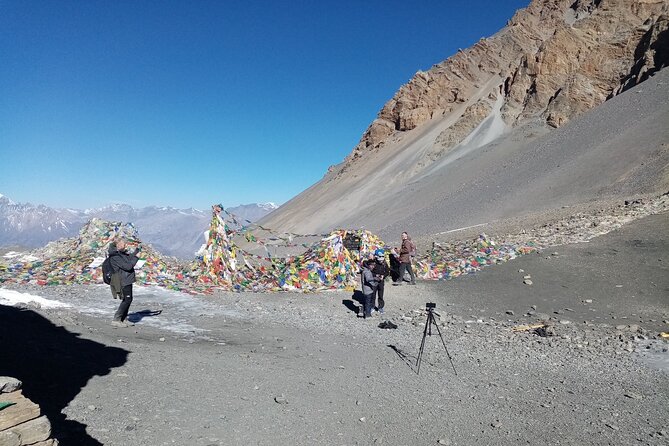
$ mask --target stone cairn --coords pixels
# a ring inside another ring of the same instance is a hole
[[[51,438],[51,425],[47,417],[41,414],[40,406],[23,396],[21,390],[22,382],[12,377],[0,376],[0,446],[21,446],[25,445],[38,446],[55,446],[59,444],[58,440]]]

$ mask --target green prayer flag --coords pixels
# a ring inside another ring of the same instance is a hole
[[[0,401],[0,410],[2,410],[8,407],[16,404],[17,403],[11,402],[6,402]]]

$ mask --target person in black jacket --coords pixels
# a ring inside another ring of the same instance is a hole
[[[371,317],[374,304],[374,298],[378,282],[378,276],[375,276],[372,269],[374,265],[374,259],[366,259],[361,264],[362,283],[363,303],[363,313],[362,317],[366,319]]]
[[[385,279],[390,273],[390,269],[385,259],[385,251],[382,249],[377,249],[374,254],[373,266],[372,269],[374,274],[377,278],[376,297],[371,304],[374,305],[374,300],[376,300],[377,305],[375,307],[380,314],[384,314],[384,308],[385,304],[384,299],[384,285]]]
[[[115,314],[111,324],[116,327],[126,327],[134,324],[127,321],[128,311],[133,299],[133,294],[132,285],[135,281],[135,274],[134,267],[139,259],[137,255],[139,248],[131,255],[126,250],[126,241],[121,237],[117,237],[113,243],[109,245],[109,255],[111,264],[115,272],[119,273],[122,300]]]

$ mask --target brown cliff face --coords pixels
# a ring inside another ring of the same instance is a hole
[[[463,140],[492,110],[495,99],[502,96],[501,115],[507,126],[515,127],[529,120],[540,120],[553,127],[560,127],[573,118],[643,80],[669,63],[668,45],[669,0],[533,0],[527,8],[518,11],[503,29],[494,36],[480,41],[425,72],[419,72],[386,103],[345,162],[341,173],[367,152],[382,147],[389,138],[417,128],[436,118],[450,117],[454,123],[439,134],[430,157],[435,159]]]
[[[341,164],[331,167],[323,179],[289,201],[261,222],[271,228],[301,233],[321,232],[338,227],[362,227],[384,234],[396,234],[404,230],[426,234],[522,215],[561,205],[571,205],[626,194],[657,192],[669,184],[669,131],[665,122],[669,105],[667,86],[669,58],[669,0],[533,0],[527,8],[518,11],[502,30],[415,76],[386,103],[349,156]]]

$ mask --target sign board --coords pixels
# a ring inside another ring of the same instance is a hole
[[[347,233],[344,238],[343,240],[343,244],[346,249],[350,250],[359,251],[360,249],[361,244],[361,240],[359,236],[355,234],[351,233]]]

